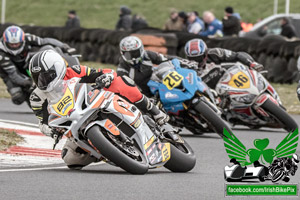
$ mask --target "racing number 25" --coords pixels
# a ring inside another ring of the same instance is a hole
[[[163,82],[166,84],[167,84],[168,88],[174,88],[175,84],[178,85],[178,82],[182,80],[183,78],[183,77],[179,75],[179,74],[175,72],[172,72],[168,74],[165,78]]]
[[[233,80],[234,84],[238,87],[243,87],[245,83],[249,82],[248,81],[248,78],[241,74],[241,75],[238,76],[237,79],[235,79]]]

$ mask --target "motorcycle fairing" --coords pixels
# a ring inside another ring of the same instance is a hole
[[[150,80],[147,85],[149,86],[150,90],[153,94],[159,93],[160,99],[166,111],[172,113],[177,114],[184,109],[183,103],[184,101],[192,99],[197,91],[204,92],[207,90],[207,86],[202,82],[201,78],[197,76],[197,74],[194,70],[182,68],[180,66],[180,62],[176,59],[172,59],[172,63],[174,66],[177,73],[178,74],[183,77],[181,84],[174,88],[170,90],[166,84],[157,82]]]
[[[135,109],[133,105],[128,103],[127,101],[111,92],[102,90],[95,90],[90,86],[86,84],[79,84],[79,78],[71,78],[73,79],[63,81],[64,86],[66,86],[62,93],[61,97],[54,106],[50,104],[48,108],[50,113],[49,122],[49,126],[63,128],[68,129],[64,134],[69,137],[73,136],[76,140],[76,142],[79,146],[92,155],[97,158],[101,158],[101,152],[95,150],[93,146],[87,142],[79,139],[79,130],[83,130],[84,136],[90,128],[95,125],[98,125],[103,128],[111,134],[117,136],[122,132],[118,127],[108,119],[98,119],[97,115],[100,110],[103,110],[108,113],[112,113],[128,124],[130,128],[134,129],[135,133],[131,138],[136,141],[144,155],[146,155],[146,151],[144,145],[150,141],[150,145],[155,146],[146,158],[153,168],[161,166],[165,164],[169,160],[171,155],[169,143],[159,143],[156,137],[146,124],[139,110]],[[57,110],[57,106],[64,101],[66,97],[71,98],[73,103],[72,105],[72,109],[67,108],[68,102],[59,110]],[[62,110],[65,108],[64,113]]]

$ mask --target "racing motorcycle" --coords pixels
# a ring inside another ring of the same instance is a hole
[[[223,117],[234,125],[236,124],[245,125],[251,128],[269,127],[274,128],[283,128],[288,131],[293,131],[298,127],[295,121],[286,111],[282,104],[278,95],[275,90],[263,76],[263,75],[256,71],[238,62],[233,64],[224,64],[221,69],[226,69],[216,86],[216,91],[219,95],[221,99],[220,107],[223,108]]]
[[[222,137],[224,128],[231,132],[231,128],[221,117],[221,113],[217,106],[216,107],[214,96],[211,91],[194,70],[182,68],[178,59],[173,59],[172,61],[161,63],[154,71],[150,81],[148,83],[151,92],[154,96],[154,100],[159,107],[164,109],[170,115],[172,125],[186,128],[195,134],[201,134],[207,132],[215,132]]]
[[[185,140],[178,135],[171,137],[167,134],[162,133],[161,128],[157,126],[151,118],[142,114],[136,107],[112,92],[95,89],[92,86],[85,83],[80,83],[80,78],[75,78],[68,80],[63,80],[58,84],[54,91],[47,93],[49,115],[49,126],[56,129],[57,132],[63,132],[65,136],[72,137],[77,144],[91,155],[110,164],[118,166],[128,172],[134,174],[145,174],[149,168],[155,168],[163,166],[174,172],[187,172],[193,169],[196,163],[196,159],[192,149]],[[162,128],[174,131],[170,125],[166,125]]]
[[[294,176],[298,168],[297,164],[299,163],[299,157],[297,154],[293,154],[292,158],[278,158],[273,161],[272,165],[270,165],[268,169],[269,173],[265,178],[265,180],[270,180],[273,182],[277,182],[281,180],[282,180],[285,182],[289,182],[290,180],[290,175]]]

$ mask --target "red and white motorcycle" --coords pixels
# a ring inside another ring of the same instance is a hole
[[[299,127],[298,126],[294,119],[288,114],[282,104],[278,95],[275,90],[263,76],[262,74],[254,70],[250,69],[246,66],[238,62],[237,63],[225,64],[225,68],[227,69],[217,84],[215,89],[221,99],[220,107],[224,109],[223,115],[225,119],[234,125],[238,124],[247,126],[251,128],[269,127],[274,128],[283,128],[288,131],[292,131]]]

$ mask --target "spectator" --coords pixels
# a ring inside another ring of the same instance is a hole
[[[131,30],[132,24],[132,19],[131,12],[130,8],[129,8],[126,6],[121,6],[120,9],[119,19],[116,25],[116,30],[124,30],[126,31]]]
[[[198,18],[199,18],[199,14],[198,11],[193,11]]]
[[[65,26],[69,28],[76,28],[80,27],[80,20],[78,16],[76,15],[76,11],[74,10],[70,10],[68,13],[68,18],[66,22]]]
[[[296,33],[295,28],[292,24],[291,25],[288,18],[282,18],[280,22],[281,23],[281,27],[282,29],[280,35],[281,35],[290,39],[290,38],[295,37],[296,37]]]
[[[241,23],[241,27],[243,31],[244,32],[248,32],[253,28],[253,24],[252,23],[242,22]]]
[[[205,11],[203,14],[203,19],[204,21],[207,25],[207,29],[199,34],[202,36],[213,36],[219,34],[223,35],[222,34],[222,24],[220,20],[216,19],[213,13],[209,11]]]
[[[234,11],[232,7],[226,7],[225,10],[225,15],[222,20],[223,26],[223,32],[224,36],[238,36],[238,34],[241,29],[241,25],[239,19],[237,17],[233,16]]]
[[[197,16],[195,12],[192,12],[188,14],[188,25],[187,29],[189,33],[199,34],[200,32],[200,31],[204,30],[204,24],[202,20],[198,17]]]
[[[241,22],[241,18],[240,13],[233,13],[232,15],[239,19]]]
[[[187,14],[183,11],[182,11],[178,13],[179,20],[183,23],[183,30],[186,31],[187,31],[187,25],[188,23],[187,18],[188,18]]]
[[[143,17],[139,15],[135,14],[132,19],[132,29],[134,30],[138,30],[143,29],[148,27],[148,24],[144,17]]]
[[[176,10],[172,10],[170,14],[170,16],[168,20],[165,24],[164,26],[164,30],[171,31],[183,31],[185,27],[184,26],[184,20],[181,20],[179,16],[177,11]]]

